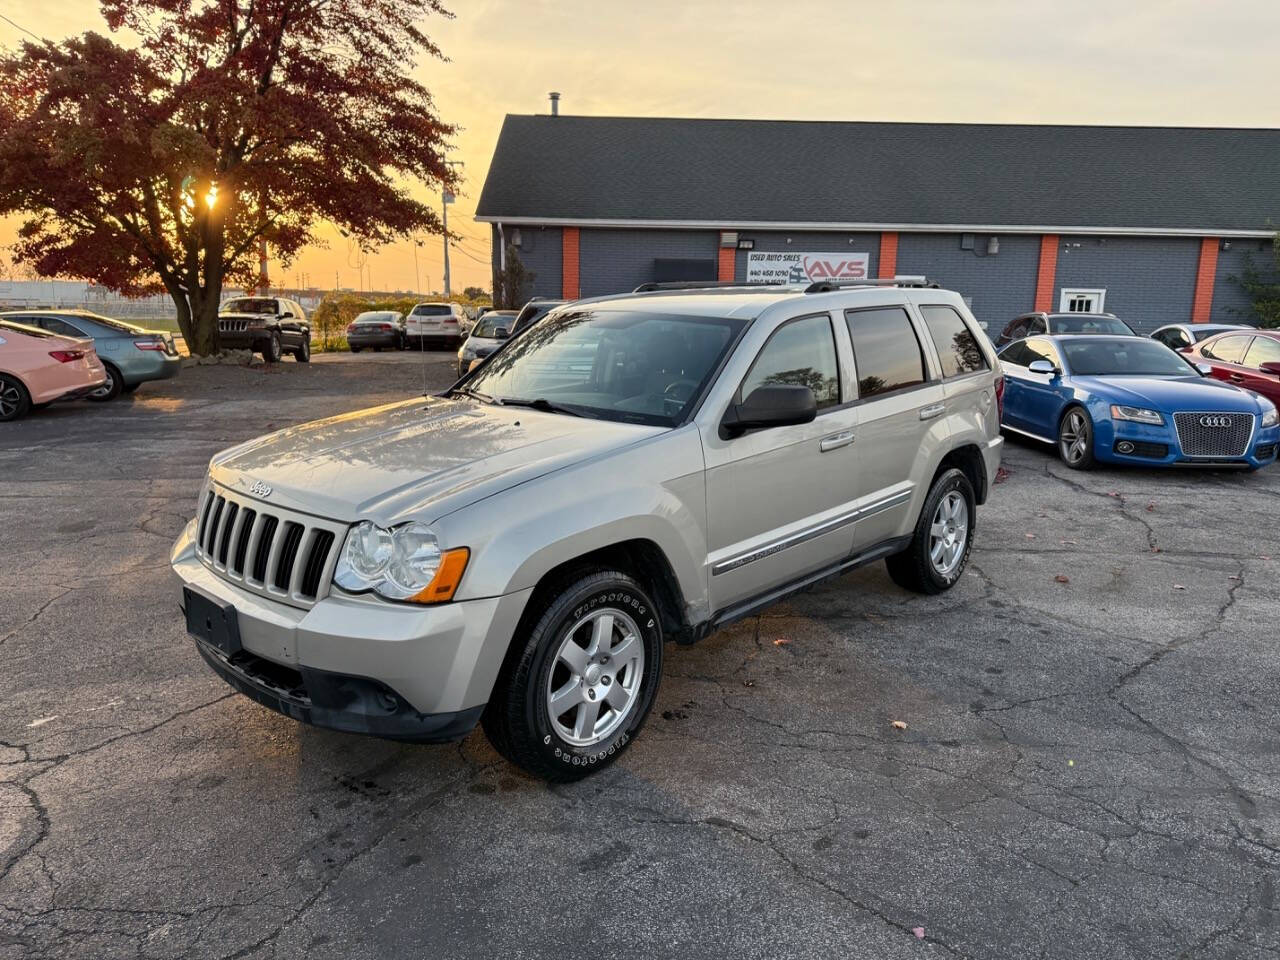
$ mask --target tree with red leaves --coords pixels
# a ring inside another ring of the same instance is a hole
[[[58,43],[28,44],[0,60],[0,213],[24,213],[14,257],[46,276],[78,276],[130,295],[166,290],[176,305],[180,327],[193,354],[218,351],[217,310],[224,282],[253,285],[258,244],[264,239],[284,265],[315,238],[316,224],[330,220],[369,248],[410,232],[440,232],[437,214],[407,192],[412,179],[437,187],[452,182],[444,157],[453,128],[438,119],[429,91],[408,74],[419,57],[444,57],[418,25],[429,14],[451,17],[438,0],[102,0],[101,10],[112,34],[127,31],[140,39],[134,48],[93,32]]]

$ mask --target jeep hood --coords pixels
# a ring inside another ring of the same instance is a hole
[[[368,518],[385,524],[410,517],[430,521],[507,488],[660,433],[664,428],[574,417],[518,407],[501,407],[469,399],[419,398],[292,427],[223,451],[210,462],[212,479],[238,494],[334,520],[349,521]]]

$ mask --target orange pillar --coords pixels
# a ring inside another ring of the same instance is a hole
[[[1054,299],[1059,236],[1055,235],[1042,235],[1041,246],[1033,310],[1047,312],[1055,310]]]
[[[1210,319],[1215,283],[1219,246],[1219,240],[1215,237],[1202,237],[1192,308],[1192,323],[1207,323]]]
[[[718,282],[735,282],[736,262],[736,249],[731,247],[719,247],[718,252]]]
[[[894,232],[882,232],[880,240],[879,267],[879,277],[885,279],[892,279],[897,273],[898,234]]]
[[[562,290],[561,295],[563,299],[574,300],[580,298],[580,229],[575,227],[565,227],[562,231]]]

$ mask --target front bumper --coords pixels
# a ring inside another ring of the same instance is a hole
[[[222,349],[254,349],[269,339],[270,331],[265,327],[252,327],[245,330],[233,331],[218,331],[219,344]]]
[[[215,602],[236,608],[242,652],[228,658],[199,639],[193,640],[207,663],[233,687],[272,709],[314,725],[393,738],[427,741],[461,737],[475,724],[489,696],[531,589],[495,597],[428,606],[402,604],[333,592],[305,610],[246,591],[212,573],[195,555],[192,521],[175,543],[170,563],[185,585]]]
[[[1258,468],[1275,462],[1277,447],[1280,443],[1280,425],[1256,429],[1242,457],[1193,457],[1183,454],[1176,428],[1169,422],[1159,426],[1106,418],[1095,422],[1095,458],[1100,461],[1115,464],[1154,466],[1217,466]]]

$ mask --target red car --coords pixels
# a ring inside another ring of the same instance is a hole
[[[1224,333],[1204,340],[1185,350],[1184,354],[1192,363],[1208,365],[1214,378],[1244,387],[1266,397],[1280,407],[1280,330],[1256,330],[1251,329]]]

